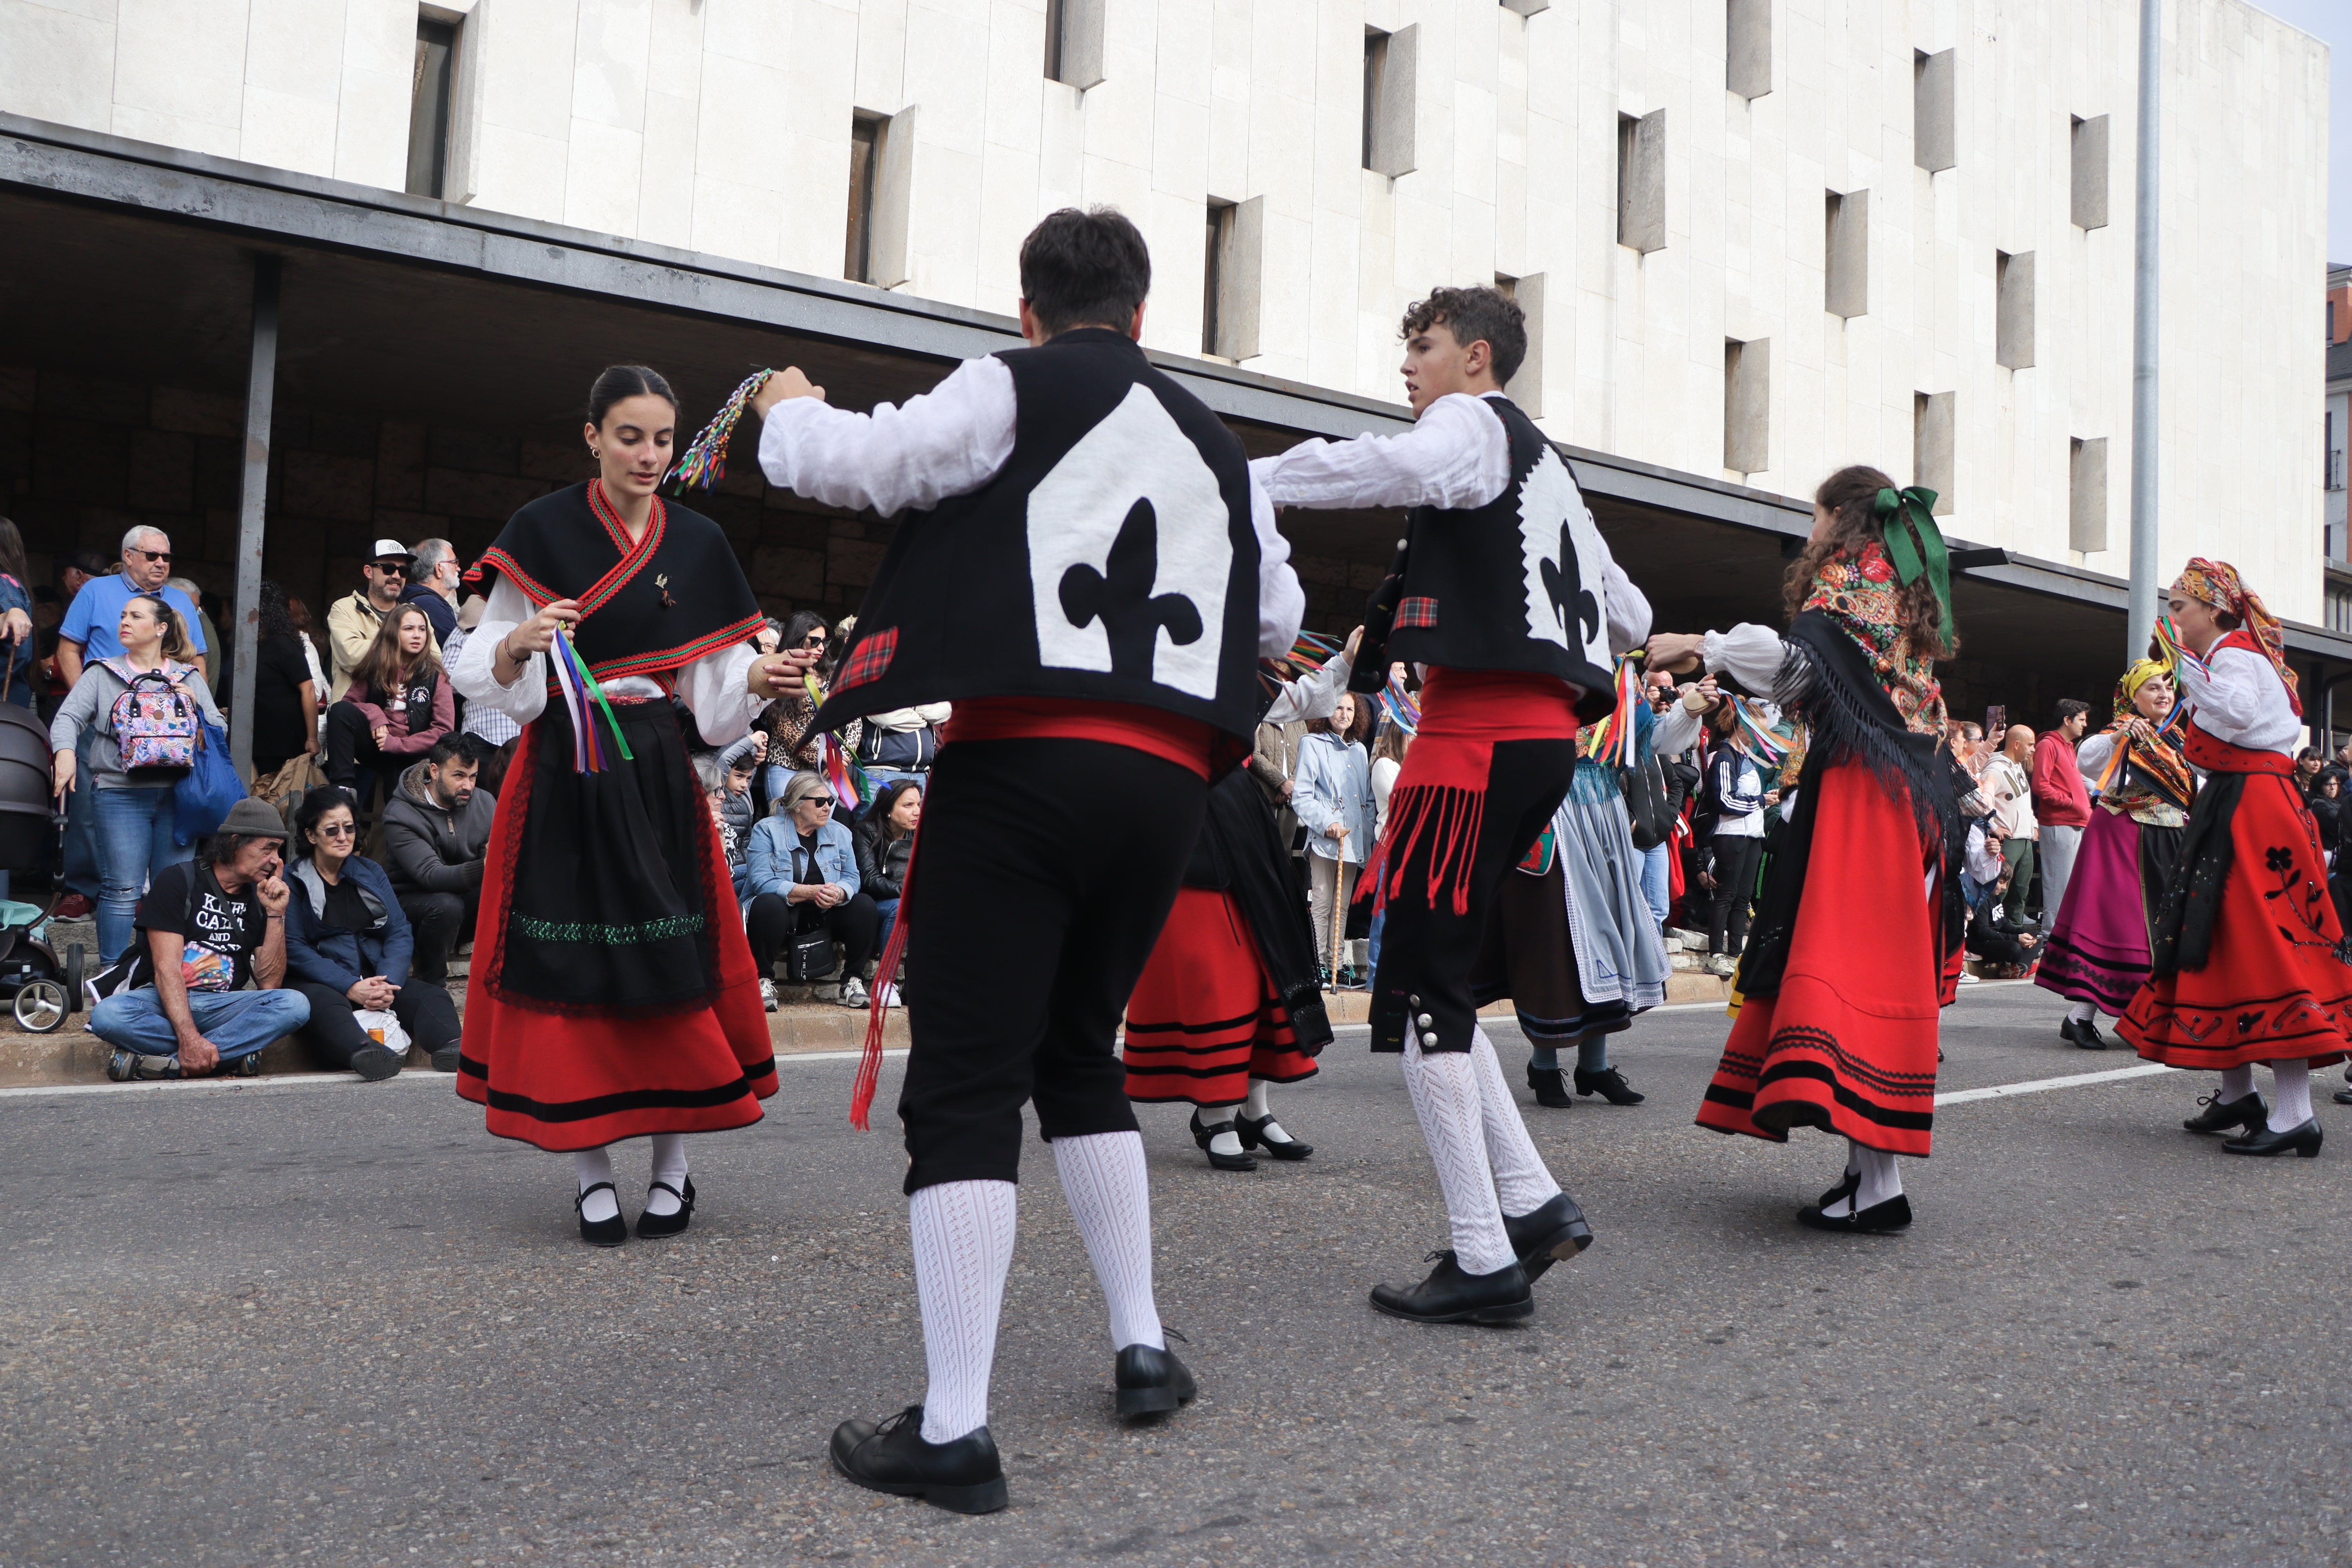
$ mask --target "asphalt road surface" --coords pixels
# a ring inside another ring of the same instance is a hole
[[[1783,1147],[1704,1132],[1690,1121],[1727,1025],[1706,1008],[1651,1014],[1617,1045],[1647,1105],[1527,1112],[1541,1148],[1595,1222],[1597,1245],[1543,1280],[1524,1327],[1431,1329],[1372,1314],[1368,1287],[1417,1277],[1444,1223],[1396,1065],[1343,1033],[1317,1079],[1276,1100],[1314,1158],[1244,1175],[1208,1171],[1175,1108],[1143,1107],[1154,1187],[1160,1301],[1204,1395],[1164,1425],[1124,1429],[1112,1418],[1105,1316],[1045,1149],[1033,1143],[991,1417],[1011,1476],[1012,1509],[972,1520],[852,1489],[823,1459],[831,1426],[919,1399],[924,1380],[895,1132],[847,1129],[849,1061],[787,1061],[766,1121],[692,1145],[701,1209],[688,1237],[594,1252],[575,1239],[568,1161],[493,1140],[443,1081],[0,1094],[6,1289],[0,1299],[0,1563],[1258,1563],[1697,1564],[1805,1557],[1844,1563],[2315,1564],[2352,1560],[2345,1324],[2352,1115],[2321,1100],[2346,1140],[2315,1161],[2242,1161],[2179,1128],[2210,1082],[2164,1073],[1951,1105],[1937,1114],[1936,1159],[1906,1166],[1919,1224],[1900,1238],[1840,1238],[1801,1230],[1792,1212],[1837,1176],[1843,1147],[1810,1133]],[[2058,1005],[2032,987],[1981,985],[1947,1015],[1947,1090],[2131,1067],[2058,1042]],[[615,1153],[631,1214],[646,1179],[642,1143]],[[1525,1058],[1516,1034],[1496,1031],[1514,1082]]]

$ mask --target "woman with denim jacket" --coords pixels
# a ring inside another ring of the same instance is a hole
[[[1328,978],[1340,961],[1332,951],[1335,924],[1345,921],[1333,911],[1345,909],[1373,840],[1374,808],[1368,756],[1359,737],[1370,729],[1370,712],[1352,693],[1345,693],[1328,718],[1313,721],[1300,746],[1291,805],[1307,830],[1309,897],[1318,960]]]
[[[457,1072],[460,1027],[453,1001],[445,988],[410,976],[413,933],[384,869],[356,853],[356,830],[350,792],[331,786],[306,794],[294,816],[294,858],[288,875],[293,895],[286,911],[287,988],[300,991],[310,1004],[310,1021],[297,1036],[327,1070],[353,1069],[366,1081],[388,1078],[399,1072],[403,1058],[363,1030],[354,1014],[360,1010],[391,1011],[415,1044],[428,1053],[437,1071]]]
[[[768,816],[753,828],[748,855],[751,900],[746,911],[748,934],[766,1006],[774,1009],[773,965],[787,939],[823,927],[844,949],[840,1001],[845,1007],[865,1008],[869,999],[860,972],[876,952],[880,917],[873,899],[862,889],[857,851],[850,829],[835,820],[836,804],[831,788],[817,773],[803,771],[792,775]]]

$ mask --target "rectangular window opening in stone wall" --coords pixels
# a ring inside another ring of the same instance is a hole
[[[1771,0],[1727,0],[1727,89],[1750,100],[1771,92]]]
[[[848,280],[893,289],[907,280],[907,237],[913,142],[912,109],[890,117],[866,110],[853,111],[845,237],[844,278]]]
[[[1259,281],[1262,276],[1264,199],[1258,196],[1237,204],[1211,197],[1206,206],[1202,353],[1235,362],[1255,358],[1259,353]]]
[[[1996,253],[1996,363],[2013,371],[2034,365],[2035,253]]]
[[[2070,439],[2070,549],[2085,554],[2107,551],[2107,438]]]
[[[880,126],[879,117],[861,113],[854,115],[850,148],[849,194],[844,268],[845,279],[853,281],[867,280],[875,189],[876,155]]]
[[[405,188],[407,193],[441,199],[447,190],[453,94],[460,26],[420,15],[417,25],[412,86]]]
[[[1739,341],[1725,340],[1725,421],[1724,468],[1744,477],[1769,470],[1769,340]]]
[[[1645,254],[1665,247],[1664,216],[1665,110],[1659,110],[1640,117],[1620,113],[1618,123],[1618,243]]]
[[[1956,393],[1915,394],[1915,444],[1912,484],[1934,490],[1937,498],[1931,510],[1937,516],[1950,515],[1954,510],[1952,492],[1956,462]]]
[[[2109,117],[2103,115],[2091,120],[2071,117],[2071,208],[2073,224],[2087,231],[2108,226]]]
[[[1414,131],[1418,24],[1390,34],[1367,26],[1364,46],[1362,124],[1362,167],[1392,178],[1412,172],[1415,165]]]
[[[1833,191],[1826,193],[1825,252],[1825,308],[1831,312],[1848,319],[1867,314],[1868,191],[1840,194]]]
[[[1084,91],[1104,80],[1104,0],[1046,0],[1045,77]]]
[[[1526,357],[1504,387],[1505,395],[1530,418],[1543,417],[1543,344],[1546,278],[1540,273],[1516,278],[1497,273],[1494,287],[1521,306],[1527,338]]]
[[[1947,49],[1934,55],[1915,50],[1915,163],[1932,174],[1956,166],[1956,132],[1955,49]]]
[[[1502,7],[1523,16],[1531,16],[1549,8],[1552,0],[1501,0]]]

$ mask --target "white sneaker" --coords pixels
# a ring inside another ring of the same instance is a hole
[[[847,1008],[860,1009],[868,1007],[870,1000],[866,987],[862,980],[852,975],[842,986],[840,997],[841,1005]]]
[[[901,1005],[898,985],[887,983],[881,985],[879,995],[880,1004],[885,1009]]]
[[[767,1013],[775,1013],[778,1008],[778,999],[774,983],[772,978],[762,977],[759,983],[761,995],[764,1009]]]
[[[1958,977],[1958,984],[1964,985],[1980,984],[1980,976],[1963,969]]]

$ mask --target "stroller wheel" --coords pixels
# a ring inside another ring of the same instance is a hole
[[[27,981],[19,989],[14,1001],[14,1016],[18,1025],[26,1030],[43,1034],[55,1032],[61,1027],[69,1011],[70,994],[63,984],[54,979],[41,978]]]
[[[80,1009],[84,999],[83,989],[86,974],[84,950],[82,944],[76,942],[68,945],[65,980],[68,994],[67,1009],[68,1013]]]

